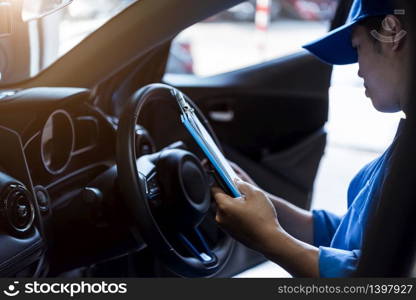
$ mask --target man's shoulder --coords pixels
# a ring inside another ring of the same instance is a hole
[[[350,205],[353,200],[370,179],[379,174],[381,170],[387,153],[389,150],[388,148],[384,153],[375,159],[364,166],[356,175],[351,181],[348,190],[348,204]]]

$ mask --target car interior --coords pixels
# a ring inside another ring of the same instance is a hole
[[[228,159],[240,165],[262,188],[303,208],[310,209],[315,177],[326,146],[325,124],[328,118],[328,93],[332,68],[304,51],[234,71],[208,77],[164,74],[173,38],[189,26],[244,1],[238,0],[195,1],[191,0],[141,0],[133,2],[55,62],[48,64],[41,61],[51,42],[45,38],[48,23],[42,21],[44,17],[29,22],[19,19],[22,8],[13,4],[0,14],[13,20],[13,30],[0,39],[0,241],[0,277],[231,277],[266,260],[262,255],[246,247],[225,233],[215,222],[215,205],[211,200],[210,189],[218,180],[211,167],[203,164],[205,156],[181,123],[173,91],[184,95]],[[338,27],[345,21],[351,2],[341,0],[330,28]],[[33,28],[37,29],[37,47],[33,47]]]

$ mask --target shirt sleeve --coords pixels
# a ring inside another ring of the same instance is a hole
[[[341,219],[340,217],[332,213],[322,210],[312,210],[313,220],[313,245],[317,247],[322,246],[329,246],[334,235],[340,223]]]
[[[319,247],[319,267],[320,277],[325,278],[335,278],[346,277],[350,276],[356,269],[361,251],[357,249],[358,250],[343,250],[334,248],[324,247]]]

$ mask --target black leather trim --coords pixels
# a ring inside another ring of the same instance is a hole
[[[28,237],[24,239],[15,238],[0,230],[0,243],[1,247],[0,256],[0,276],[2,277],[15,275],[19,271],[25,268],[35,260],[39,259],[42,251],[43,245],[43,241],[37,229],[34,229],[32,234]]]

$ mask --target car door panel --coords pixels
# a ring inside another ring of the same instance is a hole
[[[246,170],[261,187],[304,208],[309,208],[314,179],[326,144],[326,134],[323,128],[327,120],[328,108],[328,92],[331,68],[306,53],[299,53],[290,56],[236,71],[206,78],[199,78],[187,75],[165,76],[165,81],[176,86],[187,93],[208,117],[222,144],[227,156]]]

